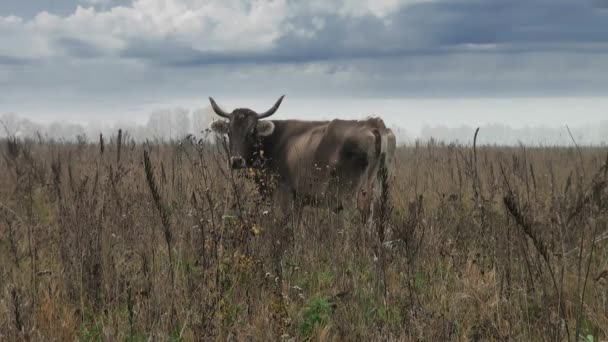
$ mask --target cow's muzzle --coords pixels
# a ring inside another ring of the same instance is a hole
[[[244,159],[241,157],[231,157],[230,163],[232,169],[240,169],[245,168],[246,164]]]

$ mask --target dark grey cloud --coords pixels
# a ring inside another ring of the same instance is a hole
[[[12,66],[25,65],[30,63],[31,62],[29,59],[25,58],[21,58],[9,56],[6,56],[0,55],[0,67],[1,65]]]
[[[589,1],[549,0],[514,0],[480,1],[448,0],[422,3],[406,7],[385,18],[378,18],[370,15],[356,18],[329,14],[315,16],[315,20],[321,20],[324,24],[321,29],[315,28],[312,17],[305,15],[290,18],[290,24],[302,30],[312,32],[312,36],[299,35],[293,31],[279,38],[274,48],[259,52],[217,53],[200,52],[185,45],[173,44],[165,41],[135,42],[124,51],[125,56],[173,66],[197,66],[217,64],[284,63],[294,63],[365,58],[391,58],[470,53],[494,53],[571,52],[608,53],[608,11],[600,9]]]
[[[594,7],[599,8],[608,8],[608,1],[606,0],[593,0],[592,2]]]
[[[132,44],[123,55],[164,66],[189,69],[211,67],[215,65],[260,65],[321,63],[326,64],[325,73],[332,74],[337,70],[347,70],[369,76],[351,82],[350,93],[396,96],[458,96],[477,95],[524,96],[528,94],[540,94],[556,96],[600,94],[608,90],[608,78],[604,76],[608,71],[608,11],[599,8],[590,1],[546,0],[525,0],[473,1],[450,0],[422,3],[404,8],[384,18],[365,16],[353,18],[332,14],[316,15],[314,20],[323,22],[322,28],[316,27],[310,15],[293,16],[290,23],[301,30],[314,33],[308,35],[291,32],[281,37],[273,49],[257,52],[223,53],[204,53],[185,45],[151,42]]]
[[[105,53],[94,45],[84,40],[80,39],[64,37],[59,38],[55,39],[55,44],[61,48],[66,54],[79,58],[89,58],[102,57]]]
[[[608,12],[602,10],[592,6],[591,1],[543,0],[524,1],[520,0],[503,0],[499,1],[475,1],[427,4],[411,11],[409,15],[417,14],[426,17],[432,14],[445,19],[434,28],[437,43],[444,44],[482,43],[505,43],[509,44],[524,43],[594,43],[607,41],[608,25]]]

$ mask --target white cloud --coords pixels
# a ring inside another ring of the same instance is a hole
[[[377,17],[382,18],[404,6],[419,3],[432,1],[430,0],[348,0],[344,2],[338,12],[342,15],[358,17],[371,14]]]
[[[79,40],[98,49],[105,54],[115,55],[128,46],[132,40],[161,41],[170,41],[190,46],[199,51],[248,51],[268,48],[280,36],[280,24],[286,16],[286,0],[262,1],[254,1],[249,7],[242,1],[213,0],[207,1],[177,0],[172,1],[158,0],[136,0],[129,6],[118,6],[105,10],[98,10],[94,7],[77,7],[74,13],[66,17],[62,17],[42,11],[31,20],[25,21],[17,17],[0,17],[0,40],[7,55],[26,58],[42,58],[62,56],[62,48],[56,44],[56,39],[62,38]]]
[[[271,49],[279,38],[291,33],[310,38],[326,26],[322,17],[311,18],[311,24],[303,25],[290,21],[295,17],[309,13],[358,17],[370,14],[381,18],[404,6],[422,0],[350,0],[341,2],[322,0],[295,3],[282,0],[135,0],[127,6],[97,7],[110,4],[112,0],[82,0],[83,5],[77,6],[73,13],[67,16],[60,16],[43,11],[27,21],[15,16],[0,17],[0,42],[4,48],[3,54],[14,57],[29,58],[65,58],[69,51],[56,41],[76,41],[95,49],[101,56],[117,56],[134,41],[153,42],[159,44],[166,42],[187,46],[199,52],[253,52]]]

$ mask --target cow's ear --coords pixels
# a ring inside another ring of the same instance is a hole
[[[257,124],[257,134],[260,136],[267,136],[271,135],[274,131],[275,127],[274,123],[271,121],[264,120],[260,120]]]
[[[213,121],[209,124],[209,128],[213,131],[220,134],[227,134],[229,126],[227,121],[223,120],[215,120],[217,121]]]

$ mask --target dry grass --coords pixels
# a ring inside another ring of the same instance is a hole
[[[390,202],[380,208],[387,215],[371,231],[354,213],[306,208],[299,223],[295,215],[283,215],[258,197],[251,182],[226,169],[224,152],[214,146],[189,140],[168,144],[135,144],[123,133],[109,140],[101,136],[98,144],[5,140],[1,142],[0,185],[0,340],[207,340],[433,340],[589,340],[608,340],[608,221],[607,150],[598,148],[544,148],[468,147],[431,143],[399,148],[396,169],[388,181]]]

